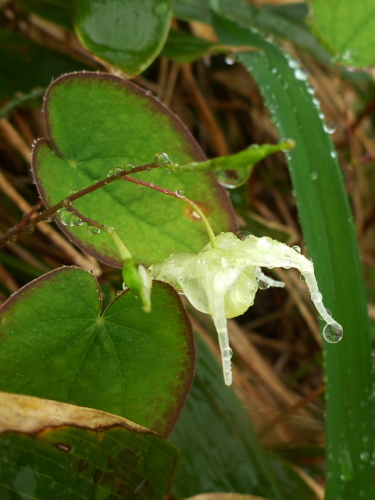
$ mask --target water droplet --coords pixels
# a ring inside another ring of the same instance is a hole
[[[112,233],[114,232],[114,228],[109,226],[107,226],[106,230],[108,233]]]
[[[337,156],[338,156],[336,151],[331,151],[330,156],[333,158],[337,158]]]
[[[135,166],[134,165],[130,163],[126,163],[124,167],[124,170],[127,172],[129,172],[135,168]]]
[[[79,226],[83,225],[83,221],[77,216],[73,214],[70,220],[70,226]]]
[[[370,458],[370,453],[368,451],[364,451],[360,453],[360,459],[363,461],[368,461]]]
[[[87,228],[87,232],[92,235],[95,235],[100,233],[101,232],[100,229],[92,225],[89,225],[88,223]]]
[[[23,232],[26,234],[33,234],[35,230],[35,225],[33,223],[29,223],[25,225]]]
[[[247,182],[250,176],[251,172],[251,168],[247,169],[235,170],[223,170],[215,172],[215,176],[218,182],[224,187],[228,189],[234,189],[241,186]]]
[[[231,66],[235,64],[236,62],[235,58],[234,58],[233,54],[230,54],[225,57],[225,62],[226,64]]]
[[[313,171],[310,174],[310,178],[313,180],[317,180],[319,176],[318,173],[319,172]]]
[[[257,278],[258,286],[259,289],[261,290],[265,290],[269,288],[270,288],[270,284],[265,282],[260,279]]]
[[[95,271],[91,269],[90,271],[89,269],[89,273],[93,275],[95,274]]]
[[[307,72],[304,70],[300,68],[297,68],[294,73],[295,78],[302,81],[307,80],[308,76],[309,76]]]
[[[167,153],[165,153],[161,152],[161,153],[156,154],[154,158],[154,163],[158,166],[164,166],[170,163],[170,159]]]
[[[107,177],[110,177],[114,175],[114,171],[115,170],[111,169],[107,172]]]
[[[142,190],[146,187],[142,184],[138,184],[138,189],[140,190]]]
[[[185,191],[183,189],[179,189],[175,191],[175,193],[177,196],[182,198],[185,197]]]
[[[69,210],[65,209],[60,209],[58,212],[59,217],[62,224],[66,226],[71,226],[71,219],[73,215]]]
[[[120,294],[124,291],[122,290],[118,290],[117,292],[117,296],[122,295]]]
[[[240,231],[235,233],[238,239],[243,240],[245,240],[247,237],[252,235],[253,234],[249,231]]]
[[[321,293],[319,292],[314,292],[311,294],[311,298],[314,303],[318,302],[322,302],[323,298]]]
[[[300,254],[301,253],[301,249],[298,245],[294,245],[292,248],[294,251]]]
[[[69,193],[69,195],[72,195],[78,192],[80,190],[76,189],[72,189]]]
[[[352,460],[350,454],[346,446],[340,451],[339,461],[340,467],[340,476],[343,481],[349,481],[353,479],[353,475],[354,473]]]
[[[150,187],[153,188],[155,187],[155,184],[154,183],[150,183]]]
[[[294,69],[299,68],[299,62],[296,60],[291,58],[288,60],[288,64],[290,68]]]
[[[259,239],[258,239],[256,243],[257,248],[263,252],[268,252],[272,249],[273,245],[273,240],[269,237],[263,237]]]
[[[300,276],[300,280],[304,282],[306,282],[306,279],[304,275],[302,273]]]
[[[326,325],[323,330],[323,336],[326,341],[330,343],[336,343],[340,341],[342,339],[343,335],[343,331],[341,326],[336,323],[335,325],[329,324]]]
[[[326,122],[323,126],[324,129],[326,133],[331,134],[335,133],[336,131],[336,127],[335,123],[331,122]]]
[[[122,167],[117,167],[113,170],[113,174],[115,175],[119,175],[118,176],[122,174],[123,174],[124,170],[124,168]]]
[[[233,356],[233,352],[231,348],[224,348],[222,354],[223,358],[228,359],[229,359]]]

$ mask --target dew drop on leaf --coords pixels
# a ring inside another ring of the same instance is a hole
[[[170,159],[167,153],[162,152],[157,154],[156,154],[154,158],[154,162],[157,166],[161,166],[166,165],[170,163]]]
[[[181,197],[185,197],[185,191],[183,189],[179,189],[175,191],[175,193],[177,196],[183,198]]]
[[[100,233],[100,229],[92,225],[87,225],[87,232],[92,235],[95,235]]]
[[[335,133],[336,131],[336,125],[332,122],[328,122],[324,124],[323,127],[326,133],[331,134]]]

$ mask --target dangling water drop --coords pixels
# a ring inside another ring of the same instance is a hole
[[[179,189],[175,191],[175,193],[177,196],[182,198],[185,197],[185,191],[183,189]]]
[[[294,251],[300,254],[301,254],[301,249],[298,245],[294,245],[292,248]]]
[[[326,341],[330,343],[336,343],[340,341],[342,339],[343,335],[343,331],[341,326],[336,323],[335,325],[329,324],[326,325],[323,330],[323,336]]]
[[[259,289],[261,290],[265,290],[269,288],[270,288],[270,284],[269,284],[264,281],[261,281],[263,280],[257,278],[258,286]]]
[[[135,166],[134,165],[130,163],[126,163],[124,167],[124,170],[127,172],[129,172],[135,168]]]
[[[58,213],[61,223],[66,226],[71,226],[71,219],[73,215],[70,211],[66,209],[61,209],[63,210],[59,210]]]
[[[162,152],[157,154],[156,154],[154,158],[154,163],[158,166],[164,166],[170,163],[170,159],[167,153]]]
[[[88,223],[87,228],[87,232],[92,235],[95,235],[100,233],[100,229],[92,225],[89,225]]]
[[[111,169],[107,172],[107,177],[110,177],[114,175],[114,171],[115,170]]]
[[[251,167],[246,169],[236,170],[225,171],[227,170],[222,170],[215,173],[215,176],[218,182],[224,187],[228,189],[234,189],[241,186],[247,182],[250,176],[251,172]]]
[[[79,216],[73,215],[70,220],[70,226],[79,226],[83,225],[83,221],[78,217]]]
[[[35,230],[35,225],[33,223],[29,223],[25,225],[23,232],[26,234],[33,234]]]

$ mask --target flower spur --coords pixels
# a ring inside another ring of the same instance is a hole
[[[232,382],[231,355],[226,319],[243,314],[253,303],[257,288],[284,287],[284,283],[272,279],[262,274],[261,267],[272,267],[295,268],[303,275],[310,292],[311,298],[323,320],[327,323],[323,331],[324,338],[329,342],[336,342],[342,339],[342,327],[331,316],[324,306],[314,273],[313,263],[297,250],[268,237],[257,238],[251,235],[240,241],[233,233],[223,233],[216,237],[197,254],[184,253],[172,255],[162,263],[151,266],[150,271],[153,277],[180,289],[196,309],[212,316],[218,335],[222,359],[225,384],[230,386]]]

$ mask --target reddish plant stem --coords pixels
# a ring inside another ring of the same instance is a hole
[[[14,241],[21,232],[26,223],[34,226],[38,223],[53,216],[58,210],[67,206],[74,201],[118,180],[128,178],[130,177],[124,171],[119,174],[115,174],[102,180],[75,193],[70,195],[63,200],[44,211],[37,216],[31,219],[32,213],[23,218],[19,223],[8,231],[7,234],[0,238],[0,247],[4,246],[6,243]],[[160,166],[153,163],[147,164],[138,167],[134,167],[131,171],[132,174],[156,168]],[[40,204],[36,205],[36,207],[40,207],[43,202],[39,202]],[[138,183],[136,179],[132,181]]]

